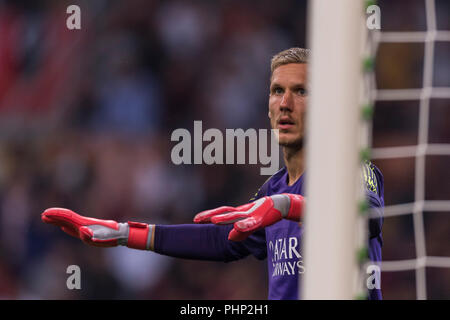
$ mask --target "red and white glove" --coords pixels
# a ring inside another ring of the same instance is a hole
[[[201,212],[194,217],[194,223],[207,223],[211,222],[218,225],[234,223],[234,228],[230,231],[228,239],[235,241],[242,241],[255,231],[271,225],[285,218],[294,221],[301,221],[305,199],[301,195],[293,194],[277,194],[279,195],[266,196],[255,201],[238,207],[233,207],[225,206],[214,209]]]
[[[41,217],[43,222],[59,226],[65,232],[74,237],[80,239],[87,244],[94,246],[105,247],[112,247],[120,245],[126,246],[132,248],[144,250],[151,250],[152,226],[144,223],[133,222],[123,223],[119,223],[113,220],[104,220],[86,217],[80,215],[68,209],[60,208],[49,208],[42,213]]]

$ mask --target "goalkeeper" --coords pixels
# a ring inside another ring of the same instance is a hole
[[[104,247],[121,245],[136,249],[147,250],[174,257],[228,262],[252,255],[259,259],[267,259],[269,282],[268,299],[298,299],[298,291],[299,275],[307,271],[303,266],[301,247],[303,232],[301,223],[304,204],[305,154],[304,142],[306,105],[307,101],[307,66],[309,53],[308,49],[292,48],[276,54],[271,61],[271,76],[268,114],[272,129],[279,129],[279,142],[283,150],[285,166],[264,183],[249,203],[236,207],[226,206],[202,212],[196,215],[194,219],[195,224],[173,225],[152,225],[136,222],[119,223],[115,221],[90,218],[79,215],[71,210],[60,208],[51,208],[44,211],[41,218],[44,222],[60,226],[62,230],[90,245]],[[383,179],[380,171],[372,163],[366,163],[363,168],[365,180],[367,198],[373,210],[379,214],[378,218],[369,220],[369,258],[373,261],[381,261],[382,238],[381,237],[383,197]],[[381,299],[381,291],[375,288],[368,291],[368,299]]]

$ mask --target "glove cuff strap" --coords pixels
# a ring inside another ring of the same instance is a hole
[[[136,249],[145,250],[153,250],[153,238],[154,230],[153,226],[143,223],[134,222],[128,221],[129,228],[129,232],[128,236],[127,247]]]
[[[291,203],[288,214],[287,213],[286,219],[292,220],[297,222],[301,221],[303,217],[303,213],[304,199],[302,196],[293,194],[288,194],[288,195],[290,199]]]

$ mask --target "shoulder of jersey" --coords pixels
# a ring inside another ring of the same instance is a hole
[[[254,195],[249,201],[250,202],[255,201],[258,197],[259,194],[262,189],[266,188],[270,180],[273,178],[282,171],[284,170],[284,167],[283,167],[274,174],[267,179],[266,180],[262,185],[257,191]]]
[[[370,161],[365,161],[362,167],[362,171],[364,180],[364,184],[366,189],[375,193],[378,194],[378,186],[379,182],[377,176],[377,171],[379,171],[379,169],[374,166]]]

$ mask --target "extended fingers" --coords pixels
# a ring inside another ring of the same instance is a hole
[[[42,213],[41,216],[42,221],[46,223],[55,225],[61,227],[63,231],[74,237],[78,237],[78,232],[77,230],[78,224],[75,217],[78,216],[76,213],[68,209],[60,208],[49,208]]]
[[[43,222],[47,223],[60,225],[63,224],[71,223],[73,220],[73,216],[76,215],[74,212],[68,209],[60,208],[48,208],[50,209],[46,209],[41,215],[41,218]]]
[[[55,225],[60,227],[66,233],[76,238],[79,238],[78,230],[76,226],[72,222],[71,218],[73,213],[71,210],[60,208],[51,208],[44,211],[41,216],[42,221],[46,223]]]
[[[199,213],[195,216],[193,221],[196,223],[207,223],[211,222],[211,218],[217,215],[223,214],[229,212],[235,211],[237,209],[236,208],[228,206],[223,206],[221,207],[204,211]]]
[[[249,213],[245,212],[235,211],[237,212],[233,212],[212,216],[211,221],[212,223],[221,225],[222,224],[229,224],[234,223],[240,220],[248,218],[248,214]]]

